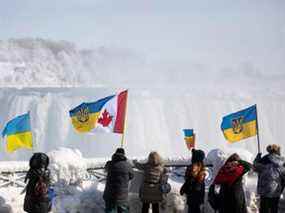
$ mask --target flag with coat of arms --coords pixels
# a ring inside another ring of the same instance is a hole
[[[102,131],[107,132],[112,132],[122,134],[124,133],[125,120],[126,112],[127,99],[128,91],[126,90],[122,92],[103,98],[94,102],[86,103],[81,103],[80,105],[69,111],[73,126],[76,130],[81,133]]]

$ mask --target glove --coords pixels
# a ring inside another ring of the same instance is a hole
[[[262,153],[258,153],[256,157],[256,159],[261,159],[262,155]]]

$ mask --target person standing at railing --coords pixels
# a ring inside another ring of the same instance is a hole
[[[164,166],[162,160],[160,156],[157,152],[151,152],[148,157],[148,161],[147,162],[143,164],[139,163],[135,160],[133,161],[134,165],[137,169],[141,170],[144,172],[144,176],[142,186],[141,184],[139,195],[142,202],[143,203],[142,208],[142,213],[148,213],[149,211],[150,205],[152,205],[152,213],[159,213],[159,206],[160,202],[162,202],[164,198],[164,194],[162,190],[161,189],[161,183],[167,179],[167,170]]]
[[[105,203],[105,213],[129,213],[128,196],[128,191],[129,181],[134,178],[134,173],[131,164],[127,162],[127,159],[125,155],[125,150],[122,148],[118,148],[112,157],[112,160],[107,162],[105,166],[105,170],[107,174],[106,184],[103,196]]]
[[[284,158],[281,157],[281,153],[280,146],[274,144],[268,146],[267,149],[268,154],[263,157],[259,152],[254,161],[254,167],[258,174],[258,178],[257,191],[260,196],[260,213],[278,213],[278,206],[280,198],[285,186],[285,171],[284,162],[285,164]]]
[[[48,156],[44,153],[34,153],[29,162],[30,168],[26,176],[25,182],[29,181],[26,187],[26,193],[24,203],[24,211],[31,213],[48,213],[51,209],[51,201],[49,197],[48,193],[50,182],[50,170],[48,169],[49,161]]]
[[[185,173],[185,182],[182,186],[180,190],[180,195],[186,194],[187,197],[188,213],[200,213],[202,208],[203,208],[205,193],[205,180],[206,172],[205,167],[203,161],[205,157],[204,151],[200,150],[192,149],[192,152],[191,165],[188,166]]]
[[[213,184],[220,185],[220,201],[221,199],[219,210],[218,208],[219,213],[247,213],[247,209],[246,205],[245,194],[242,183],[243,177],[247,172],[249,172],[252,166],[251,164],[241,159],[238,154],[234,153],[228,158],[223,166],[222,166],[214,180]]]

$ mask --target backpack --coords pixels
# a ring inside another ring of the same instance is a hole
[[[220,208],[221,204],[221,200],[219,192],[217,192],[216,187],[218,185],[213,184],[209,187],[208,196],[208,201],[210,205],[213,209],[215,211],[216,211]]]
[[[40,153],[34,153],[29,162],[30,168],[34,169],[47,168],[49,164],[49,157],[44,153],[38,152]]]
[[[47,195],[48,191],[48,187],[46,183],[45,184],[44,180],[42,176],[41,175],[38,179],[38,180],[35,185],[34,190],[34,194],[38,197],[43,197]]]

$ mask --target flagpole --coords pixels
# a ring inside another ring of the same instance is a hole
[[[258,114],[257,107],[255,104],[256,108],[256,121],[257,135],[258,149],[258,153],[260,153],[261,152],[260,143],[259,131],[258,118]]]
[[[122,136],[121,141],[121,148],[125,147],[124,146],[125,136],[126,127],[127,123],[127,110],[128,106],[127,108],[128,104],[128,93],[127,91],[126,100],[126,107],[125,114],[124,123],[124,127]]]

